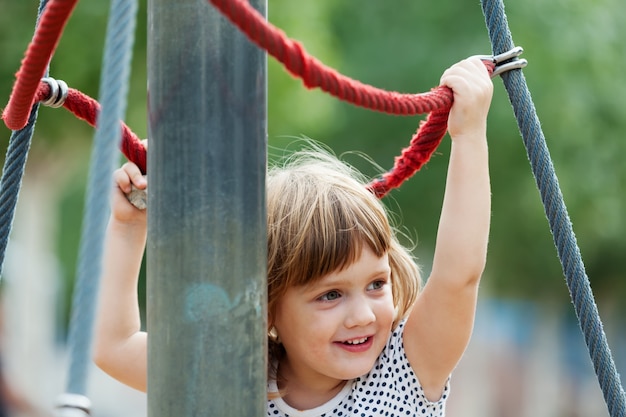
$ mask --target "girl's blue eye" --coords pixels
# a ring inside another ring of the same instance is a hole
[[[322,301],[333,301],[339,298],[340,297],[340,293],[338,291],[334,290],[333,290],[326,293],[319,298]]]
[[[375,280],[377,281],[373,281],[368,287],[369,290],[377,290],[383,288],[383,286],[387,283],[383,280]]]

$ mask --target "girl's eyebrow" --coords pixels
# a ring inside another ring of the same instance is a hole
[[[347,276],[335,277],[331,278],[327,276],[322,278],[321,278],[308,286],[307,291],[319,290],[321,288],[341,287],[349,284],[353,281],[352,276]],[[364,280],[368,281],[377,277],[384,276],[388,277],[391,273],[391,269],[388,265],[384,267],[375,269],[371,272],[367,273]]]

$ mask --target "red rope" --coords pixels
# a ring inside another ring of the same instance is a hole
[[[74,114],[78,118],[85,121],[95,128],[98,114],[100,111],[100,105],[96,100],[81,92],[75,89],[70,88],[66,99],[63,106]],[[138,165],[142,173],[146,174],[147,164],[147,159],[145,147],[138,136],[132,132],[130,128],[124,123],[120,122],[122,131],[122,135],[120,147],[123,154],[131,161]],[[39,87],[34,97],[35,101],[41,101],[46,99],[50,93],[50,87],[48,83],[44,82],[40,82]]]
[[[347,77],[328,67],[307,53],[301,44],[289,38],[280,30],[267,21],[264,16],[254,9],[247,0],[208,0],[227,17],[253,42],[266,51],[284,65],[291,74],[301,79],[307,88],[319,88],[342,100],[358,106],[386,113],[400,115],[411,115],[424,114],[432,111],[451,107],[453,98],[451,91],[445,87],[437,87],[428,93],[414,94],[407,94],[386,91],[360,82]]]
[[[12,130],[20,130],[26,126],[31,109],[35,102],[34,97],[51,58],[57,46],[66,23],[78,0],[49,0],[41,16],[37,29],[22,61],[21,67],[16,76],[16,80],[9,101],[2,115],[3,120],[8,128]]]
[[[65,26],[78,0],[49,0],[41,16],[37,29],[22,61],[20,69],[16,75],[16,80],[8,103],[2,114],[2,118],[9,129],[14,130],[20,130],[26,126],[32,106],[36,103],[46,99],[50,93],[50,86],[41,80],[56,48]],[[68,96],[64,103],[64,107],[71,111],[80,119],[87,121],[91,125],[95,127],[100,106],[97,101],[75,89],[69,89]],[[127,125],[121,122],[122,133],[121,150],[126,157],[137,164],[144,174],[147,168],[145,148],[138,137],[133,133]]]
[[[413,136],[408,147],[403,149],[401,155],[395,158],[394,167],[382,176],[382,177],[371,182],[368,187],[377,197],[382,198],[392,189],[398,187],[426,164],[440,143],[447,130],[447,124],[449,108],[442,110],[432,111],[428,116],[425,122],[421,123],[417,131]]]
[[[438,86],[427,93],[407,94],[386,91],[349,78],[328,67],[307,53],[301,44],[288,38],[283,32],[272,25],[245,0],[208,0],[256,44],[282,63],[291,74],[302,79],[306,88],[319,88],[344,101],[373,110],[398,115],[412,115],[430,113],[411,139],[410,145],[396,158],[393,169],[367,186],[378,196],[382,197],[391,189],[397,187],[421,168],[428,161],[447,131],[447,118],[453,99],[452,91],[448,87]],[[40,23],[20,68],[9,102],[2,115],[6,125],[13,130],[20,130],[27,124],[29,113],[34,103],[46,99],[50,89],[47,83],[40,82],[64,28],[77,0],[50,0],[41,17]],[[77,116],[94,126],[100,107],[96,101],[74,89],[70,89],[64,106]],[[146,151],[140,139],[122,122],[121,149],[125,156],[146,172]],[[493,63],[484,62],[489,71],[493,73]]]
[[[307,53],[301,44],[289,38],[280,30],[267,21],[264,16],[252,7],[247,0],[208,0],[218,9],[253,42],[282,63],[291,74],[301,79],[307,88],[319,88],[340,99],[355,105],[382,112],[399,115],[412,115],[430,113],[412,138],[408,147],[397,157],[393,168],[380,179],[374,181],[367,186],[379,197],[383,197],[389,190],[397,187],[421,168],[428,161],[447,131],[447,119],[453,100],[453,93],[449,88],[442,86],[436,87],[427,93],[415,94],[407,94],[386,91],[349,78],[328,67]],[[485,62],[487,69],[492,73],[495,66],[491,63]]]

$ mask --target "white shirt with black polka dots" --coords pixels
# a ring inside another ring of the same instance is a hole
[[[292,408],[281,398],[267,401],[267,417],[390,417],[413,416],[444,417],[445,413],[445,405],[449,392],[449,379],[439,401],[433,402],[427,400],[418,380],[409,363],[403,347],[402,337],[405,321],[402,321],[393,332],[390,339],[369,373],[352,381],[348,381],[341,392],[327,403],[313,409],[303,411]],[[277,392],[276,381],[269,380],[268,386],[269,392]]]

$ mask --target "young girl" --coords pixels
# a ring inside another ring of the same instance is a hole
[[[485,265],[490,217],[490,189],[486,135],[486,121],[493,88],[486,68],[478,58],[470,58],[450,67],[443,75],[440,82],[454,90],[454,102],[447,124],[452,143],[448,174],[431,275],[422,290],[417,266],[409,251],[399,243],[384,208],[354,171],[333,157],[319,152],[305,152],[283,167],[271,169],[267,179],[268,285],[268,320],[269,370],[267,416],[444,416],[449,377],[464,352],[472,331],[479,281]],[[136,292],[137,278],[146,239],[146,213],[130,205],[124,196],[132,187],[145,188],[147,184],[135,165],[127,163],[113,175],[117,186],[112,195],[112,213],[108,229],[95,344],[95,362],[117,380],[141,390],[146,390],[147,336],[141,330]]]

